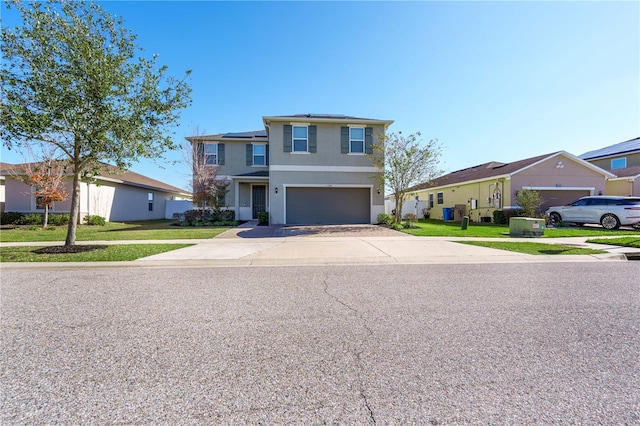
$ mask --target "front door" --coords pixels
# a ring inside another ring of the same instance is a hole
[[[252,218],[257,220],[257,213],[260,212],[266,211],[266,185],[252,185]]]

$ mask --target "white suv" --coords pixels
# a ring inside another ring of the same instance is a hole
[[[551,207],[544,213],[555,223],[564,222],[580,224],[600,224],[606,229],[617,229],[620,225],[640,227],[640,197],[602,196],[590,196],[588,197],[583,197],[567,205]]]

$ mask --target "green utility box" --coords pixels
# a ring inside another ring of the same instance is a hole
[[[518,217],[511,217],[509,223],[509,235],[513,237],[539,237],[544,235],[545,225],[545,219]]]

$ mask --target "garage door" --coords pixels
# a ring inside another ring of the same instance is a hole
[[[370,223],[370,188],[286,188],[286,224],[361,224]]]
[[[578,199],[579,198],[591,195],[589,190],[540,190],[540,196],[542,200],[541,210],[544,212],[551,206],[558,206],[567,204]]]

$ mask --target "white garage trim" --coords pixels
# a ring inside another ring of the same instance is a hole
[[[522,189],[541,191],[543,190],[546,191],[589,191],[591,196],[594,195],[595,187],[552,187],[530,186],[523,186]]]
[[[350,166],[321,166],[299,165],[275,165],[270,167],[270,171],[285,172],[325,172],[342,173],[346,172],[363,173],[377,173],[381,172],[380,168],[367,166],[368,167]],[[309,185],[301,185],[304,186],[311,186]]]

